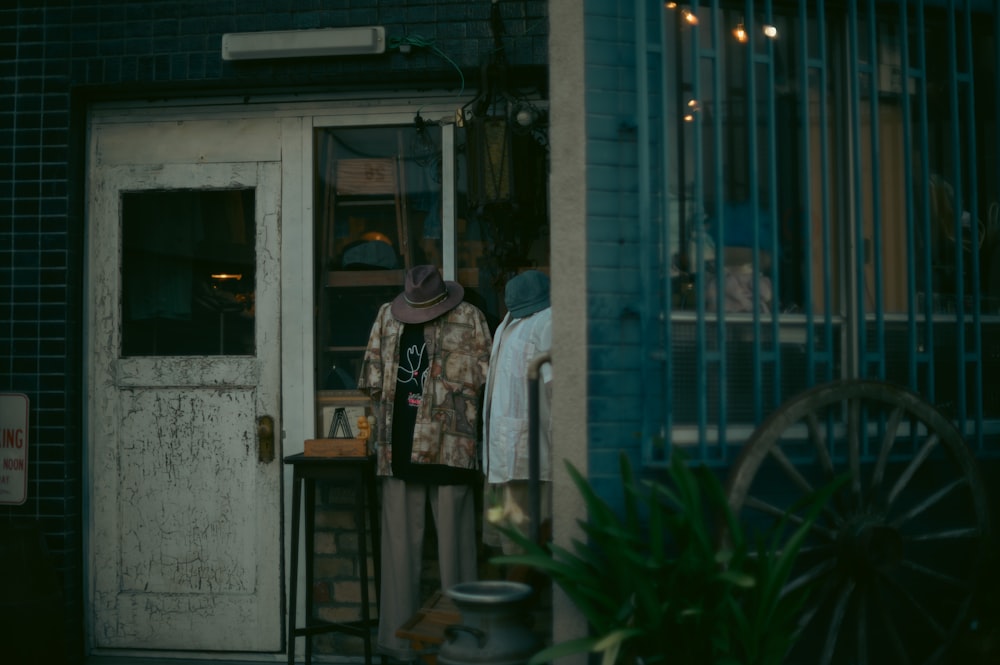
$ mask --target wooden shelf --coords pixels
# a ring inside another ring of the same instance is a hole
[[[458,280],[465,288],[480,288],[480,270],[476,268],[465,267],[465,268],[460,267],[457,272]],[[522,267],[517,269],[518,273],[527,270],[532,269],[540,271],[549,275],[549,266],[538,266],[536,267]]]
[[[404,282],[404,272],[401,268],[391,270],[371,270],[351,271],[333,270],[327,272],[326,287],[353,287],[376,286],[396,286],[402,289]]]
[[[459,268],[457,271],[458,280],[464,287],[471,288],[478,288],[479,284],[479,268]]]
[[[369,199],[355,200],[349,200],[339,199],[336,205],[338,207],[368,207],[379,206],[391,208],[395,212],[396,206],[395,201],[382,199],[373,200]]]

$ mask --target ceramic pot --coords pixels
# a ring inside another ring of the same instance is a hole
[[[497,580],[489,580],[458,584],[445,591],[460,610],[461,624],[445,627],[445,639],[436,658],[439,665],[519,665],[527,662],[541,647],[540,641],[531,629],[529,606],[533,591],[527,584]]]

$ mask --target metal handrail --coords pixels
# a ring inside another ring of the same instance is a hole
[[[533,542],[539,543],[541,515],[540,494],[540,446],[538,429],[539,425],[539,378],[541,366],[547,363],[551,363],[551,355],[548,351],[534,357],[529,363],[527,371],[529,404],[529,497],[530,537]]]

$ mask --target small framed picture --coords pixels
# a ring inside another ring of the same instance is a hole
[[[351,439],[363,436],[358,423],[367,419],[371,412],[370,401],[367,397],[359,395],[343,396],[320,395],[317,400],[317,438],[332,439],[340,438]]]

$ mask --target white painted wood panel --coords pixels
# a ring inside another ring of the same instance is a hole
[[[137,122],[99,126],[94,129],[94,155],[96,165],[115,164],[191,164],[277,161],[281,158],[280,145],[279,120],[272,118],[239,118],[220,120],[175,120],[160,122]]]
[[[278,436],[272,462],[258,462],[257,418],[269,414],[280,433],[280,213],[281,179],[280,162],[252,160],[280,157],[280,126],[276,122],[255,123],[253,134],[226,132],[216,123],[184,123],[185,131],[163,131],[164,123],[133,124],[126,129],[97,126],[92,134],[86,284],[89,307],[87,329],[89,513],[91,611],[89,633],[95,648],[203,651],[277,651],[282,647],[281,500],[281,442]],[[254,187],[256,231],[255,355],[121,358],[121,193],[127,191]],[[198,153],[191,147],[212,146]]]

